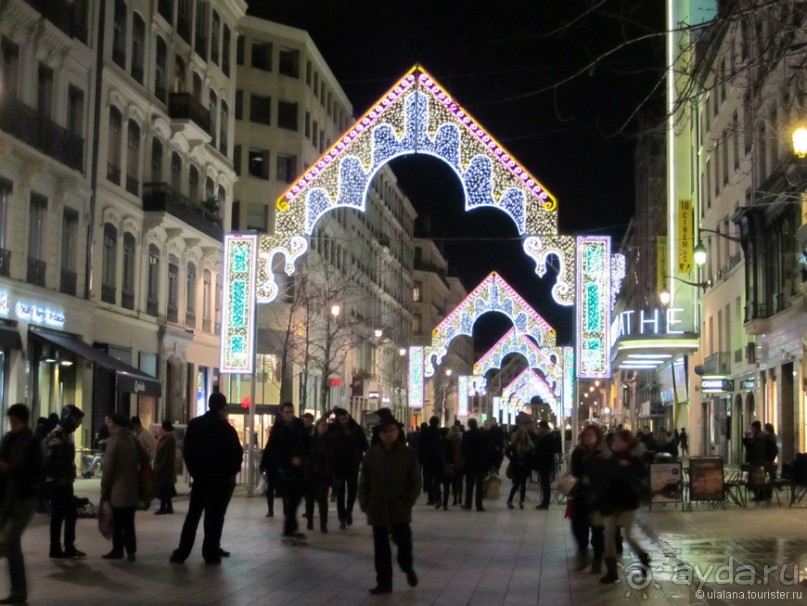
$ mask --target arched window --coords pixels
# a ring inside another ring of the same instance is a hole
[[[210,176],[205,179],[205,185],[204,202],[206,206],[211,206],[216,203],[215,192],[215,188],[213,180]]]
[[[220,131],[221,133],[219,143],[219,151],[227,157],[228,151],[228,115],[229,111],[227,102],[223,99],[221,101],[220,126]]]
[[[217,138],[217,131],[216,127],[217,121],[217,105],[218,101],[217,96],[212,87],[209,92],[209,104],[210,120],[209,133],[212,138],[211,144],[215,149]]]
[[[223,214],[223,211],[225,207],[226,201],[226,191],[224,187],[220,185],[218,188],[217,198],[218,206],[218,212],[217,214],[220,218]]]
[[[140,171],[140,129],[138,124],[133,120],[129,120],[128,127],[128,144],[127,163],[126,190],[135,195],[139,195]]]
[[[186,72],[185,64],[182,58],[178,54],[175,57],[175,64],[173,88],[173,93],[178,93],[185,92]]]
[[[223,27],[222,46],[222,70],[225,76],[230,76],[230,56],[231,34],[230,29],[226,23]]]
[[[178,287],[179,289],[178,279],[179,259],[175,256],[170,254],[168,268],[168,289],[167,318],[169,321],[178,322]]]
[[[219,61],[219,42],[220,20],[218,13],[214,10],[212,13],[211,40],[211,62],[218,65]]]
[[[203,103],[202,92],[203,87],[201,75],[198,72],[194,71],[192,77],[192,91],[194,99],[195,99],[201,103]]]
[[[116,107],[111,106],[109,112],[109,122],[107,143],[108,165],[107,178],[116,184],[120,184],[121,168],[121,146],[122,114]]]
[[[122,288],[122,307],[133,310],[134,306],[135,270],[135,254],[136,244],[135,237],[129,232],[125,232],[123,239],[123,265]]]
[[[171,186],[175,193],[179,195],[182,191],[182,158],[178,152],[172,152],[171,159]]]
[[[148,251],[148,267],[147,290],[146,312],[150,315],[154,316],[158,315],[159,298],[160,284],[159,286],[160,276],[160,249],[155,245],[150,243]]]
[[[145,46],[145,22],[139,13],[134,13],[133,17],[132,34],[132,50],[131,69],[132,77],[142,85],[144,81],[144,68]]]
[[[167,46],[163,38],[158,36],[156,40],[155,67],[155,96],[164,103],[167,102],[167,86],[166,82],[167,70]]]
[[[126,69],[126,52],[127,44],[126,40],[128,7],[124,0],[116,0],[114,7],[113,40],[113,46],[112,50],[113,56],[113,61],[122,68]]]
[[[102,301],[115,304],[116,300],[116,264],[117,242],[117,230],[111,223],[105,223],[104,226],[102,266]]]
[[[152,139],[151,160],[151,183],[161,183],[163,180],[163,172],[164,152],[163,143],[156,137]]]
[[[196,268],[194,264],[189,262],[187,265],[186,284],[186,326],[191,327],[195,327],[196,295]]]
[[[199,170],[195,165],[191,164],[189,170],[189,190],[188,195],[192,203],[198,203],[200,195],[199,188]]]
[[[206,269],[203,273],[203,289],[202,312],[202,330],[206,332],[211,332],[211,308],[212,286],[212,276],[210,271]]]

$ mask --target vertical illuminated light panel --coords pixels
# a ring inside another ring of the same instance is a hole
[[[254,290],[257,249],[257,235],[247,235],[229,234],[224,237],[224,290],[222,314],[222,329],[220,345],[220,372],[234,374],[251,374],[253,370],[254,348],[255,294]]]
[[[497,396],[493,396],[493,410],[495,418],[500,422],[506,422],[506,420],[502,418],[501,411],[502,413],[501,397]]]
[[[469,412],[468,406],[469,390],[469,376],[461,375],[458,378],[458,405],[457,416],[467,416]]]
[[[563,414],[564,417],[570,417],[572,414],[572,410],[574,402],[574,377],[575,359],[573,347],[563,347],[563,369],[564,367],[562,400]]]
[[[423,408],[424,402],[424,347],[420,346],[413,346],[409,348],[408,398],[409,408]]]
[[[610,263],[611,259],[610,246],[610,237],[606,236],[577,237],[577,316],[576,337],[578,354],[577,363],[577,376],[584,379],[607,378],[611,376],[610,363],[610,342],[608,336],[610,324],[610,294],[611,278]]]

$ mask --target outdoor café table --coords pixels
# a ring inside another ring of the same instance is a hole
[[[743,491],[745,484],[743,480],[743,470],[727,470],[724,476],[724,488],[726,500],[735,504],[741,507],[746,507]]]

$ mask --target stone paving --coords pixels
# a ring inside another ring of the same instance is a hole
[[[676,567],[726,563],[729,556],[756,566],[797,563],[803,576],[807,578],[807,507],[730,509],[726,511],[657,511],[640,513],[637,538],[651,549],[653,569],[649,584],[641,589],[635,582],[604,586],[589,572],[575,572],[571,566],[575,548],[561,504],[553,504],[549,511],[535,511],[535,492],[525,510],[506,510],[504,495],[499,501],[486,501],[487,512],[468,512],[452,507],[446,513],[418,503],[413,523],[415,562],[421,584],[410,590],[402,573],[396,573],[393,595],[372,597],[366,592],[374,583],[371,533],[360,515],[349,530],[339,531],[332,503],[330,533],[309,532],[308,547],[287,547],[279,541],[281,518],[265,518],[265,498],[234,497],[226,521],[223,544],[233,554],[219,566],[205,566],[200,554],[200,542],[184,566],[170,565],[167,558],[176,545],[188,500],[177,499],[175,516],[157,516],[143,512],[137,513],[138,562],[108,562],[99,557],[111,547],[97,532],[95,520],[79,520],[77,545],[90,555],[83,560],[57,561],[48,560],[48,516],[38,514],[24,537],[32,604],[295,604],[445,604],[581,606],[636,604],[660,605],[807,604],[807,587],[773,582],[753,589],[802,591],[801,599],[764,598],[748,601],[724,596],[697,598],[697,585],[673,581]],[[750,589],[741,585],[722,585],[711,578],[702,589],[708,591]],[[78,493],[97,494],[97,481],[79,481]],[[625,553],[619,573],[633,570],[634,558]],[[0,595],[8,589],[5,566],[0,574]]]

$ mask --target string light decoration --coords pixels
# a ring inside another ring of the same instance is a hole
[[[487,313],[498,312],[509,317],[517,331],[529,335],[541,347],[555,347],[556,332],[497,272],[491,272],[432,332],[431,345],[425,348],[425,377],[431,377],[447,352],[450,342],[456,337],[461,335],[472,336],[473,327],[478,318]]]
[[[468,404],[469,392],[469,381],[470,377],[466,375],[458,375],[458,397],[457,416],[467,416],[469,412]]]
[[[423,408],[424,402],[424,347],[420,346],[411,346],[409,350],[408,394],[408,403],[410,408]]]
[[[610,341],[609,336],[611,309],[610,300],[611,271],[610,236],[582,236],[577,238],[578,271],[577,288],[576,328],[578,359],[577,377],[585,379],[607,378],[611,376],[610,359]]]
[[[310,236],[318,219],[327,212],[342,207],[364,211],[369,187],[376,172],[393,158],[414,153],[431,155],[446,162],[458,177],[464,190],[466,212],[482,207],[495,207],[507,213],[513,221],[520,235],[557,235],[557,200],[428,73],[421,66],[414,66],[361,117],[298,179],[276,200],[276,234],[261,237],[261,251],[267,254],[262,264],[271,269],[274,255],[285,255],[285,270],[290,276],[300,248],[291,241],[295,237]],[[263,271],[259,297],[266,303],[278,295],[272,271]],[[569,300],[570,286],[563,282],[555,295],[559,302]],[[569,264],[572,255],[563,258]]]
[[[535,273],[541,278],[545,277],[552,255],[558,259],[555,265],[557,271],[556,282],[551,291],[554,299],[559,305],[570,306],[575,303],[576,241],[573,236],[551,235],[531,235],[524,238],[522,246],[526,254],[533,259],[536,265]]]
[[[529,403],[536,396],[548,404],[559,420],[560,418],[560,403],[547,381],[532,369],[526,368],[503,389],[501,398],[505,406],[514,411],[520,411],[524,405]]]
[[[483,388],[488,384],[485,377],[488,371],[501,368],[504,358],[511,354],[521,354],[527,361],[529,367],[542,373],[554,387],[555,395],[561,395],[563,380],[563,364],[562,349],[557,347],[539,348],[526,336],[511,328],[474,364],[473,373],[473,385],[475,393],[479,386]]]
[[[616,253],[611,256],[611,263],[610,267],[611,279],[611,297],[610,302],[611,312],[615,308],[616,300],[622,288],[623,282],[626,276],[626,259],[624,254]]]
[[[222,325],[220,355],[220,373],[251,374],[253,370],[254,348],[254,329],[256,297],[254,292],[255,274],[255,262],[257,255],[258,238],[254,235],[239,235],[227,234],[224,238],[224,283],[226,290],[222,299]]]
[[[573,347],[563,347],[563,364],[564,368],[562,396],[563,408],[563,413],[564,417],[568,417],[572,415],[574,402],[574,386],[575,378],[573,370],[575,367],[575,355]]]

